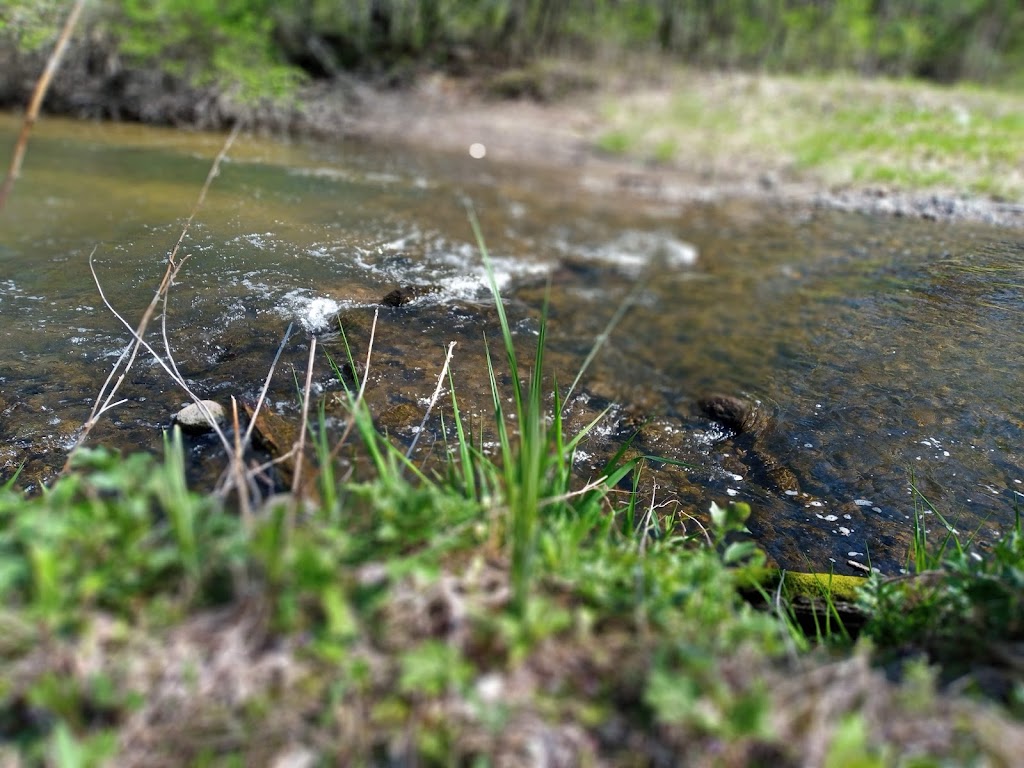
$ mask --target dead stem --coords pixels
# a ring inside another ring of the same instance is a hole
[[[240,515],[246,531],[251,531],[252,515],[248,482],[250,478],[243,461],[245,445],[242,441],[239,419],[237,398],[231,396],[234,445],[234,450],[229,452],[230,471],[234,481],[234,486],[237,490]]]
[[[196,202],[168,258],[167,268],[155,294],[146,309],[138,325],[134,330],[113,308],[104,295],[94,268],[95,247],[89,257],[89,266],[104,303],[131,333],[133,341],[119,357],[97,396],[91,411],[66,459],[62,472],[66,472],[69,468],[74,454],[84,443],[93,428],[104,413],[124,401],[124,399],[114,402],[113,398],[120,388],[138,353],[139,348],[144,346],[179,385],[183,385],[184,380],[178,372],[171,355],[165,327],[164,341],[171,367],[167,365],[143,339],[157,306],[166,300],[166,294],[178,272],[187,259],[177,260],[177,255],[194,219],[202,205],[214,178],[218,175],[220,166],[241,130],[240,121],[234,127],[212,164]],[[230,454],[230,446],[221,433],[221,438]],[[204,407],[200,404],[200,408],[208,418]]]
[[[128,322],[121,314],[116,311],[107,298],[90,259],[90,269],[102,300],[104,304],[116,318],[120,321],[133,337],[135,346],[144,347],[177,385],[184,390],[198,407],[200,411],[214,429],[225,449],[230,455],[232,448],[226,436],[202,400],[198,395],[191,390],[187,383],[177,372],[176,368],[172,368],[173,359],[169,362],[164,360],[160,355]],[[119,381],[124,380],[122,375]]]
[[[308,417],[312,377],[317,340],[314,335],[311,340],[304,387],[299,435],[294,447],[295,457],[295,470],[293,475],[292,490],[293,499],[298,497],[302,491],[302,473],[305,457],[305,438],[308,425]],[[286,528],[290,530],[290,525]]]
[[[256,423],[256,419],[265,400],[274,373],[280,358],[293,330],[294,323],[290,323],[287,328],[269,369],[258,398],[253,408],[254,409],[241,444],[248,445],[251,439]]]
[[[430,414],[441,394],[445,378],[453,356],[453,352],[456,342],[452,341],[448,346],[444,363],[438,378],[436,387],[430,400],[419,427],[405,455],[406,459],[410,458],[415,450],[417,443],[425,428]]]
[[[59,66],[71,36],[85,4],[85,0],[77,0],[71,10],[67,18],[53,50],[41,75],[35,86],[15,148],[8,172],[0,189],[0,210],[2,210],[19,175],[30,135],[38,116],[44,98],[52,78]]]

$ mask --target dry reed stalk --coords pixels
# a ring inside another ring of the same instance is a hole
[[[115,311],[105,296],[94,268],[95,247],[89,257],[89,266],[104,303],[131,333],[133,340],[117,360],[98,394],[91,411],[66,459],[62,472],[66,472],[76,451],[83,444],[101,416],[124,400],[113,401],[134,361],[140,348],[144,346],[179,385],[184,385],[184,380],[177,371],[166,333],[166,295],[176,276],[189,257],[178,260],[177,255],[195,217],[202,206],[214,178],[218,175],[220,166],[241,130],[241,124],[237,122],[211,166],[196,202],[168,258],[167,268],[155,294],[146,309],[137,327],[133,328],[122,316]],[[165,349],[171,363],[170,368],[143,338],[157,308],[162,301],[165,307],[163,333]],[[220,438],[230,453],[230,444],[221,433]],[[199,405],[206,417],[205,406]],[[197,398],[189,391],[190,396],[198,402]]]
[[[449,342],[445,360],[437,381],[437,385],[429,402],[418,431],[416,433],[405,455],[407,460],[411,457],[424,430],[430,414],[441,394],[443,388],[443,384],[453,356],[453,352],[456,342]]]
[[[312,377],[317,340],[314,335],[311,340],[304,387],[299,435],[293,450],[295,455],[295,468],[291,490],[293,499],[297,498],[302,491],[302,471],[305,459],[305,438],[307,429]],[[290,513],[294,505],[289,505]],[[287,529],[291,529],[290,524]]]
[[[253,408],[253,413],[251,417],[243,439],[242,441],[243,445],[248,445],[250,441],[256,425],[256,419],[266,398],[272,378],[280,358],[293,330],[294,323],[290,323],[287,328],[266,376],[264,383],[257,400]]]
[[[251,532],[252,522],[252,513],[248,483],[249,479],[244,462],[244,451],[245,445],[241,440],[241,433],[237,399],[232,395],[232,419],[234,443],[233,451],[228,452],[230,473],[233,478],[233,485],[237,491],[240,516],[247,533]]]
[[[54,48],[40,77],[35,86],[29,105],[13,154],[9,169],[0,190],[0,210],[2,210],[19,175],[30,135],[37,120],[42,103],[51,81],[60,64],[73,31],[84,7],[86,0],[76,0],[67,18]]]
[[[133,337],[135,347],[144,347],[175,383],[184,390],[198,407],[202,414],[212,426],[224,446],[226,451],[231,452],[231,444],[200,397],[189,388],[188,384],[173,365],[173,359],[165,361],[149,342],[144,339],[112,305],[107,298],[90,259],[90,268],[102,301],[115,317],[120,321]],[[118,380],[118,385],[123,379],[123,374]],[[70,454],[67,462],[70,462]]]
[[[257,478],[278,463],[287,461],[293,454],[294,448],[270,461],[246,468],[240,459],[244,454],[244,449],[249,445],[256,427],[258,416],[263,405],[273,376],[284,349],[291,335],[295,323],[290,323],[287,328],[266,376],[264,383],[256,402],[252,409],[248,424],[243,436],[239,428],[237,414],[237,403],[233,397],[232,402],[235,415],[235,458],[218,484],[217,492],[222,495],[226,495],[234,485],[255,483]],[[242,515],[247,527],[251,524],[250,515],[252,497],[258,496],[258,491],[254,490],[241,509]]]

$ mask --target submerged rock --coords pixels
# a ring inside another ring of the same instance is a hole
[[[406,305],[414,300],[439,291],[438,286],[428,285],[402,285],[394,289],[385,295],[380,301],[381,306],[398,307]]]
[[[742,462],[765,487],[783,495],[797,495],[802,493],[799,481],[796,475],[767,449],[765,437],[771,432],[772,419],[770,411],[761,404],[738,397],[715,393],[697,400],[697,407],[704,416],[716,422],[736,434]]]
[[[398,287],[386,294],[380,301],[381,305],[392,307],[400,307],[412,301],[415,296],[412,290],[407,287]]]
[[[410,403],[399,403],[384,410],[375,420],[377,427],[385,432],[405,432],[418,425],[423,417],[423,410]]]
[[[215,401],[209,400],[202,400],[201,404],[193,403],[186,406],[173,417],[173,421],[181,427],[184,432],[199,433],[211,431],[215,425],[223,423],[226,418],[226,413],[223,407]]]
[[[762,408],[757,404],[738,397],[715,393],[702,398],[697,401],[697,406],[706,417],[739,434],[751,434],[756,437],[763,433],[769,425],[770,418],[766,410]]]

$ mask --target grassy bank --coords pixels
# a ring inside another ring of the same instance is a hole
[[[577,437],[563,430],[564,391],[544,387],[544,323],[531,360],[519,360],[493,280],[500,327],[490,351],[495,443],[487,447],[458,411],[458,363],[438,378],[451,392],[433,404],[449,426],[448,463],[428,476],[419,471],[415,452],[378,433],[354,383],[347,391],[351,446],[332,444],[319,426],[309,430],[317,482],[253,507],[192,492],[185,486],[182,436],[169,435],[163,460],[81,449],[73,472],[36,499],[26,500],[9,487],[0,494],[0,578],[4,662],[0,680],[0,731],[10,760],[57,765],[237,765],[241,764],[490,765],[862,765],[1013,764],[1024,740],[1022,691],[1012,672],[1020,662],[1024,541],[1018,525],[983,562],[964,554],[953,534],[930,542],[920,530],[913,578],[842,585],[824,573],[794,590],[765,568],[763,555],[744,536],[745,504],[690,511],[638,503],[648,460],[625,449],[598,477],[581,486],[569,473]],[[374,471],[358,480],[341,480],[349,447],[368,459]],[[856,612],[867,621],[858,643],[847,623]]]
[[[875,81],[846,77],[781,77],[709,74],[682,70],[672,74],[658,86],[605,98],[596,144],[607,153],[723,173],[770,174],[778,181],[807,180],[828,185],[878,186],[915,190],[928,189],[1017,200],[1024,198],[1024,176],[1017,160],[1024,151],[1024,101],[1014,93],[967,86],[941,87],[917,82]]]

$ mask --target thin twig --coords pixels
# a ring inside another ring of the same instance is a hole
[[[107,298],[97,275],[90,261],[90,267],[103,303],[133,336],[135,344],[146,349],[174,382],[183,389],[198,407],[201,413],[216,433],[225,449],[230,455],[232,447],[223,431],[201,398],[191,390],[186,381],[178,375],[150,344],[137,333],[128,322],[112,305]]]
[[[226,157],[228,152],[236,139],[242,127],[242,121],[235,122],[235,124],[220,151],[214,160],[195,204],[169,257],[169,261],[173,264],[179,249],[185,238],[193,220],[204,203],[206,195],[214,179],[219,173],[220,166]]]
[[[366,359],[364,366],[364,373],[360,388],[357,397],[357,403],[363,400],[364,395],[367,384],[370,368],[370,364],[375,335],[375,332],[378,319],[379,309],[375,309],[373,321],[371,325],[370,336],[368,344]]]
[[[453,352],[456,342],[452,341],[448,346],[444,363],[438,378],[436,387],[428,405],[418,430],[415,434],[413,439],[405,455],[406,460],[410,458],[415,450],[417,444],[425,428],[431,412],[441,394],[446,374],[453,356]]]
[[[77,23],[85,4],[85,0],[77,0],[71,10],[42,74],[36,84],[30,102],[12,158],[8,172],[0,189],[0,210],[2,210],[19,175],[30,135],[37,119],[41,106],[50,83],[60,64],[73,31]]]
[[[300,430],[295,449],[295,467],[292,485],[292,494],[293,498],[297,497],[301,488],[301,477],[304,460],[305,439],[308,422],[308,416],[312,378],[317,340],[314,335],[311,340],[303,396]]]
[[[538,500],[537,505],[540,510],[549,506],[562,503],[600,488],[605,484],[608,479],[608,475],[604,474],[590,481],[579,489],[555,496],[549,496]]]
[[[263,387],[253,408],[253,413],[248,424],[243,441],[243,445],[248,445],[256,425],[256,420],[268,392],[271,380],[284,349],[291,335],[294,323],[290,323],[287,328],[266,376]]]
[[[293,330],[294,323],[290,323],[287,328],[266,376],[263,386],[250,415],[246,430],[240,441],[235,442],[239,446],[235,453],[241,457],[244,453],[244,449],[250,445],[253,433],[256,429],[259,413],[266,400],[268,390],[280,358]],[[227,468],[218,482],[215,493],[223,496],[229,492],[234,483],[238,482],[236,468],[233,464]],[[253,481],[263,472],[275,463],[287,461],[293,455],[293,448],[270,462],[245,470],[245,477],[247,481]],[[254,490],[253,497],[258,493]]]
[[[595,339],[593,344],[563,400],[564,408],[568,408],[572,394],[598,353],[607,341],[610,335],[626,313],[632,306],[641,292],[647,287],[648,277],[638,281],[624,300],[620,303],[615,312],[601,332]]]
[[[649,533],[652,522],[655,520],[655,505],[657,490],[657,484],[655,483],[652,488],[650,504],[648,509],[642,521],[643,530],[640,542],[640,554],[642,557],[646,555],[647,545],[649,538]]]
[[[117,360],[96,398],[93,408],[68,456],[62,471],[67,471],[75,452],[85,441],[102,414],[124,400],[112,401],[132,366],[141,346],[145,346],[167,371],[167,367],[143,339],[156,308],[161,302],[181,267],[187,259],[177,260],[177,254],[205,198],[214,178],[218,175],[220,166],[241,129],[240,121],[234,127],[212,164],[196,202],[168,259],[168,264],[160,284],[135,330],[115,311],[115,315],[132,333],[133,340]],[[173,372],[168,370],[169,375],[177,382],[184,382],[173,362],[165,334],[165,347],[171,360]],[[89,265],[102,297],[103,293],[93,265],[96,248],[89,256]],[[112,306],[103,296],[104,302],[112,312]],[[119,370],[121,375],[114,378]]]
[[[237,491],[240,515],[246,531],[251,531],[252,517],[247,481],[248,477],[243,460],[244,454],[244,446],[241,437],[237,400],[233,395],[231,399],[232,407],[232,418],[234,442],[234,450],[229,452],[230,465],[235,479],[234,485]]]

